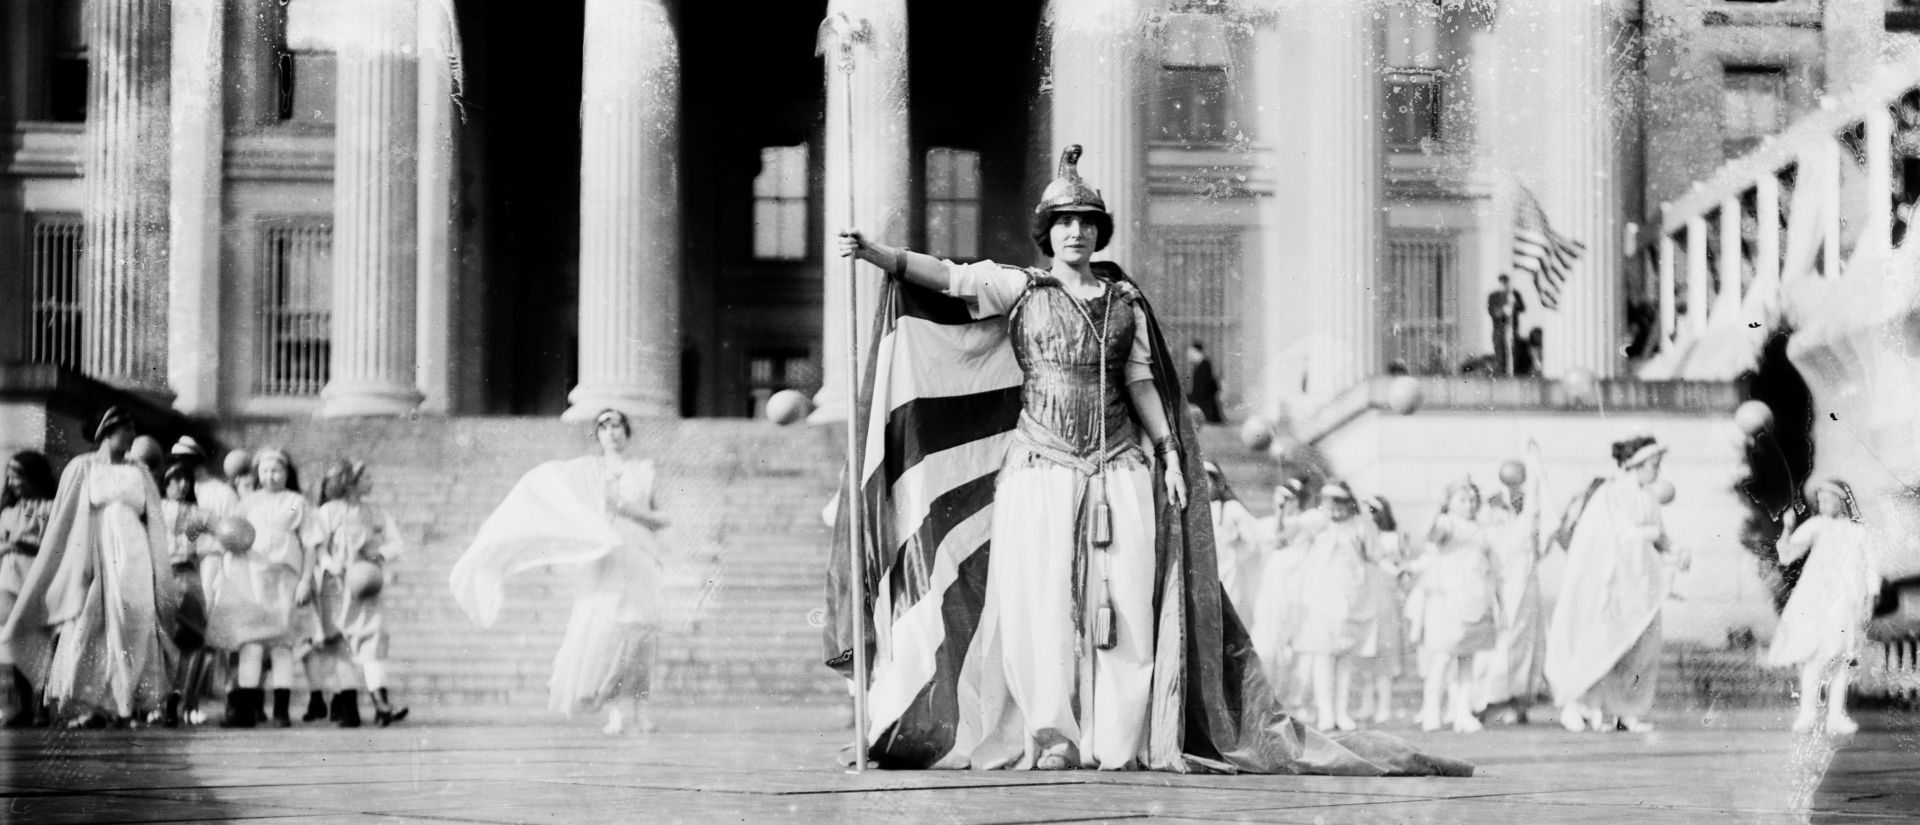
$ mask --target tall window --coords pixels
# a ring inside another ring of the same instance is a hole
[[[283,47],[278,51],[276,69],[276,96],[277,116],[280,121],[333,123],[335,107],[336,61],[333,53],[289,50]]]
[[[28,283],[28,308],[24,342],[27,361],[80,369],[83,324],[80,268],[83,248],[83,222],[78,214],[34,214],[29,216]]]
[[[1192,144],[1219,142],[1228,138],[1228,102],[1229,84],[1226,70],[1222,67],[1179,67],[1169,66],[1162,69],[1159,103],[1160,112],[1156,128],[1160,139]]]
[[[1727,155],[1737,155],[1753,147],[1763,138],[1776,132],[1785,124],[1787,115],[1785,70],[1776,66],[1727,66],[1723,75],[1723,147]]]
[[[81,122],[85,120],[88,79],[88,55],[84,37],[83,0],[55,0],[49,5],[47,49],[45,53],[46,81],[43,116],[55,122]]]
[[[981,200],[980,155],[974,151],[941,147],[928,149],[926,157],[926,215],[925,235],[929,253],[940,257],[961,260],[979,259],[980,255]]]
[[[761,168],[753,183],[754,207],[753,255],[758,260],[793,261],[806,259],[808,249],[808,145],[763,147],[761,151]]]
[[[1417,235],[1389,239],[1386,281],[1381,307],[1382,341],[1385,362],[1398,365],[1415,374],[1444,374],[1452,371],[1461,349],[1456,341],[1456,312],[1459,277],[1457,244],[1453,237],[1442,235]]]
[[[1159,239],[1159,265],[1147,286],[1170,341],[1177,351],[1184,348],[1187,342],[1198,339],[1206,343],[1209,352],[1220,353],[1233,348],[1237,315],[1229,311],[1231,287],[1239,282],[1242,263],[1239,235],[1211,230],[1197,231],[1156,228]]]
[[[256,393],[271,396],[308,396],[317,394],[327,383],[329,372],[331,317],[331,225],[322,221],[276,224],[266,228],[263,239],[259,310],[260,350],[256,375]]]
[[[1443,116],[1445,100],[1444,78],[1437,72],[1419,69],[1388,72],[1384,97],[1386,138],[1390,149],[1398,151],[1416,151],[1427,150],[1444,141]]]
[[[1221,142],[1235,137],[1229,70],[1231,63],[1228,30],[1219,15],[1203,13],[1173,13],[1166,17],[1157,94],[1154,107],[1153,139],[1194,145]]]

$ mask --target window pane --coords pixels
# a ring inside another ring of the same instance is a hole
[[[952,152],[946,149],[934,148],[927,152],[927,196],[931,198],[948,198],[954,195],[953,185]]]
[[[778,202],[770,200],[759,200],[754,204],[753,253],[756,258],[777,258],[779,247]]]
[[[780,196],[786,198],[797,198],[804,199],[807,195],[807,145],[780,148]]]
[[[980,156],[978,152],[958,150],[954,152],[953,170],[955,179],[955,195],[960,198],[977,200],[980,196]]]
[[[778,257],[787,260],[798,260],[806,258],[807,248],[807,205],[805,201],[782,200],[780,204],[780,225],[781,237]]]
[[[980,220],[980,207],[975,203],[961,203],[954,206],[953,227],[953,256],[961,258],[980,258],[979,240]]]
[[[951,203],[942,201],[935,201],[927,203],[927,218],[926,225],[927,243],[932,254],[942,257],[953,257],[957,254],[953,248],[953,209]]]

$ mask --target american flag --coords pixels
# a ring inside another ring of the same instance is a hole
[[[1561,289],[1571,265],[1585,249],[1584,243],[1559,234],[1550,226],[1546,213],[1530,190],[1522,185],[1516,205],[1511,265],[1514,271],[1530,272],[1540,304],[1549,309],[1557,309]]]
[[[849,605],[845,497],[841,501],[829,582],[828,620],[825,630],[830,666],[851,674],[853,621],[869,620],[872,756],[892,766],[943,767],[985,733],[972,729],[960,690],[963,669],[979,667],[981,652],[974,649],[984,604],[994,484],[1018,417],[1023,376],[1008,344],[1006,318],[974,319],[963,301],[912,285],[888,282],[876,323],[856,415],[864,428],[861,482],[868,605]]]

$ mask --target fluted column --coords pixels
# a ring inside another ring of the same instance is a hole
[[[90,0],[85,6],[85,34],[89,49],[89,86],[83,174],[85,181],[85,233],[82,366],[85,373],[115,386],[169,400],[166,326],[169,296],[169,101],[171,4],[166,0]]]
[[[1307,305],[1307,396],[1322,401],[1371,375],[1378,369],[1375,299],[1384,221],[1381,209],[1380,92],[1374,9],[1371,0],[1317,0],[1300,4],[1296,18],[1282,23],[1282,52],[1299,109],[1287,113],[1288,131],[1280,137],[1281,171],[1278,196],[1297,200],[1292,230],[1294,243],[1286,265],[1297,269],[1295,281],[1304,283]]]
[[[219,358],[222,324],[220,280],[224,122],[223,58],[225,38],[224,2],[220,0],[173,0],[170,230],[170,299],[167,317],[169,385],[176,394],[175,409],[192,414],[218,413]]]
[[[451,410],[453,387],[451,358],[459,351],[456,326],[450,322],[454,274],[453,209],[455,198],[455,109],[453,68],[459,48],[451,1],[425,0],[418,3],[419,81],[417,305],[416,338],[416,384],[424,396],[422,410],[443,415]]]
[[[1491,107],[1499,113],[1501,165],[1536,196],[1554,230],[1585,245],[1585,252],[1572,263],[1561,289],[1557,312],[1536,304],[1527,317],[1542,328],[1545,340],[1545,370],[1552,376],[1583,368],[1603,378],[1617,374],[1623,313],[1622,262],[1625,181],[1621,178],[1620,133],[1615,127],[1617,62],[1628,58],[1613,49],[1621,19],[1618,0],[1533,0],[1501,4],[1496,29],[1502,55],[1497,96]],[[1532,287],[1523,276],[1517,286]]]
[[[1078,166],[1081,175],[1100,192],[1115,222],[1115,237],[1095,259],[1115,261],[1131,273],[1142,267],[1148,223],[1142,83],[1144,79],[1149,4],[1141,0],[1050,0],[1046,16],[1051,35],[1051,143],[1043,165],[1050,180],[1062,146],[1080,143],[1085,152]]]
[[[846,414],[848,328],[858,330],[862,364],[881,282],[879,270],[863,265],[856,268],[860,300],[856,318],[848,319],[846,262],[835,256],[840,229],[856,226],[869,236],[897,246],[910,243],[911,154],[907,105],[908,79],[907,0],[829,0],[828,16],[843,14],[864,36],[854,38],[851,76],[843,71],[839,39],[823,39],[827,107],[824,134],[825,204],[822,381],[811,422],[841,421]]]
[[[339,0],[342,14],[335,22],[337,64],[334,187],[333,293],[330,374],[319,415],[327,417],[397,415],[414,410],[423,398],[415,386],[417,171],[417,96],[416,13],[414,4],[387,0]]]
[[[641,417],[678,415],[680,246],[678,159],[679,78],[676,35],[664,0],[586,0],[582,105],[581,226],[579,293],[579,385],[572,390],[564,420],[586,422],[608,407]]]

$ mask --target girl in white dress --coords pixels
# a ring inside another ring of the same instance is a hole
[[[1210,502],[1221,585],[1242,624],[1250,622],[1255,601],[1254,596],[1260,581],[1260,568],[1263,561],[1259,522],[1234,493],[1219,466],[1208,460],[1204,465],[1212,483],[1213,498]]]
[[[393,709],[388,692],[388,643],[382,599],[388,563],[399,557],[405,547],[398,525],[387,512],[364,501],[373,484],[364,463],[340,461],[330,467],[323,485],[323,499],[318,515],[326,536],[317,565],[316,608],[326,635],[333,640],[333,654],[346,664],[344,683],[350,686],[338,692],[329,709],[329,716],[342,727],[360,726],[357,690],[350,685],[364,682],[375,709],[375,723],[383,728],[408,716],[408,708]]]
[[[241,499],[235,514],[247,521],[255,534],[251,547],[241,553],[224,552],[211,569],[207,642],[218,649],[238,651],[237,686],[230,697],[227,726],[251,727],[264,704],[263,671],[269,665],[273,694],[272,725],[283,728],[292,725],[289,708],[297,651],[312,641],[312,569],[323,537],[316,510],[299,491],[294,466],[284,451],[265,447],[253,459],[258,488]]]
[[[4,487],[0,487],[0,628],[12,613],[40,545],[51,514],[56,483],[49,463],[43,454],[33,451],[23,451],[13,455],[6,466]],[[22,727],[45,722],[42,703],[38,700],[32,680],[4,654],[5,648],[0,645],[0,678],[6,678],[4,686],[10,694],[4,726],[9,728]]]
[[[1809,556],[1785,609],[1764,663],[1775,667],[1800,666],[1799,713],[1792,728],[1803,733],[1817,726],[1819,697],[1824,683],[1828,699],[1827,732],[1845,735],[1857,731],[1857,724],[1846,714],[1845,703],[1854,660],[1858,655],[1874,600],[1881,583],[1870,535],[1860,522],[1858,509],[1849,486],[1839,480],[1825,480],[1813,489],[1819,513],[1796,527],[1797,510],[1786,511],[1778,546],[1780,563],[1786,566],[1805,554]]]
[[[1402,581],[1407,572],[1407,541],[1400,531],[1388,500],[1378,496],[1370,496],[1360,501],[1378,530],[1369,546],[1365,611],[1371,618],[1370,632],[1356,653],[1355,673],[1361,679],[1359,717],[1385,724],[1393,719],[1392,696],[1394,679],[1402,673],[1407,648]]]
[[[1368,601],[1369,559],[1377,530],[1371,518],[1362,516],[1351,492],[1344,484],[1333,482],[1323,486],[1320,498],[1329,523],[1313,537],[1301,569],[1300,623],[1292,646],[1310,675],[1319,726],[1347,732],[1358,728],[1348,711],[1354,660],[1375,628]]]
[[[1446,721],[1458,732],[1480,731],[1482,726],[1472,713],[1473,675],[1472,663],[1475,655],[1494,646],[1499,589],[1490,545],[1476,518],[1481,502],[1479,489],[1465,479],[1449,488],[1445,504],[1428,534],[1431,550],[1411,563],[1417,580],[1407,608],[1416,626],[1424,684],[1421,726],[1430,732],[1442,727],[1442,698],[1446,698]]]
[[[1308,507],[1304,483],[1297,479],[1287,479],[1273,489],[1275,515],[1262,521],[1263,560],[1258,587],[1254,589],[1250,632],[1257,654],[1282,706],[1302,713],[1308,692],[1309,670],[1296,664],[1294,640],[1299,620],[1299,601],[1303,586],[1302,566],[1313,537],[1329,522],[1323,509]]]

